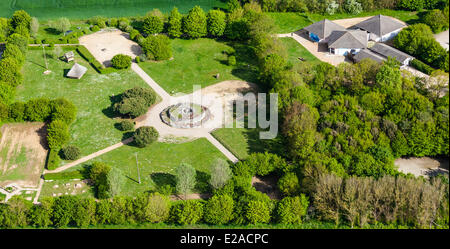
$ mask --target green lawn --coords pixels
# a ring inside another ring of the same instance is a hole
[[[380,14],[394,17],[407,23],[412,24],[418,21],[419,17],[416,12],[397,10],[376,10],[378,11],[365,12],[355,15],[344,13],[338,13],[333,15],[329,15],[297,13],[284,13],[280,12],[274,13],[265,13],[273,19],[277,27],[276,33],[287,33],[296,31],[315,22],[319,21],[325,18],[331,20],[351,18],[358,17],[371,16]]]
[[[239,159],[242,160],[247,158],[250,153],[259,152],[265,152],[278,153],[283,150],[280,137],[274,139],[266,140],[259,139],[259,129],[239,128],[221,128],[212,132],[212,135],[219,141]]]
[[[75,52],[75,60],[76,62],[87,67],[88,71],[80,80],[65,78],[64,74],[70,69],[73,64],[50,58],[48,60],[49,68],[53,73],[44,76],[45,66],[42,50],[29,50],[27,54],[27,59],[23,68],[24,78],[24,83],[17,88],[16,101],[26,101],[33,98],[46,97],[51,99],[63,97],[74,103],[77,108],[77,117],[74,123],[70,127],[71,139],[70,144],[80,147],[83,156],[94,152],[114,144],[122,140],[123,132],[118,130],[113,126],[116,122],[112,117],[110,96],[119,94],[126,90],[135,86],[146,87],[150,87],[136,74],[130,70],[126,70],[105,75],[99,74],[91,67]]]
[[[32,16],[42,19],[51,19],[61,17],[66,17],[72,19],[81,19],[99,15],[109,17],[136,16],[143,15],[152,9],[157,8],[164,12],[168,13],[175,6],[183,13],[187,13],[187,11],[196,5],[200,6],[206,11],[215,7],[226,8],[226,2],[219,0],[131,0],[92,0],[88,1],[84,0],[60,0],[56,1],[44,0],[2,0],[0,3],[0,17],[10,17],[15,10],[24,9]]]
[[[310,63],[318,63],[321,61],[318,59],[299,43],[295,40],[292,38],[286,37],[282,37],[284,38],[280,38],[280,39],[285,46],[287,50],[288,54],[288,60],[292,65],[299,64],[307,62]],[[304,62],[298,59],[300,57],[306,60]]]
[[[211,39],[202,38],[193,40],[177,39],[172,39],[173,56],[172,60],[157,62],[145,62],[139,64],[156,82],[170,94],[183,93],[191,93],[193,85],[201,85],[202,88],[225,80],[232,80],[241,79],[247,81],[254,81],[256,76],[256,68],[253,64],[255,61],[249,48],[243,45],[237,44],[228,44]],[[222,52],[229,51],[234,47],[237,64],[234,66],[227,66],[227,55]],[[218,72],[220,75],[219,80],[214,77]]]
[[[104,162],[108,164],[112,167],[120,168],[126,177],[122,190],[122,195],[135,196],[139,193],[147,191],[157,190],[164,185],[170,185],[175,186],[175,178],[174,174],[176,167],[183,163],[191,164],[197,171],[197,179],[196,192],[208,192],[209,188],[207,183],[209,176],[209,169],[215,159],[219,158],[226,159],[223,154],[208,141],[204,137],[193,141],[178,144],[157,142],[145,148],[139,148],[132,146],[124,146],[82,164],[69,169],[66,171],[80,170],[96,161]],[[138,184],[138,176],[136,164],[136,153],[138,158],[141,180],[141,184]]]

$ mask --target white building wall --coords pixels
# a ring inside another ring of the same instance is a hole
[[[354,50],[356,54],[357,53],[361,50],[359,49],[343,48],[337,48],[334,50],[334,54],[337,55],[345,56],[347,53],[351,53],[352,50]]]

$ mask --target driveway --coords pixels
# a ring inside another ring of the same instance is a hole
[[[343,56],[337,55],[333,55],[329,53],[328,53],[326,49],[324,49],[325,44],[320,44],[316,42],[313,42],[307,38],[305,33],[301,31],[298,31],[298,32],[286,34],[279,34],[278,37],[288,37],[292,38],[302,45],[304,47],[312,54],[320,60],[331,64],[335,66],[336,66],[345,61],[345,57]]]

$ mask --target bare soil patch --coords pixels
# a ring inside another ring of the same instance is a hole
[[[115,55],[119,54],[123,54],[128,55],[134,58],[142,53],[140,46],[129,38],[129,34],[123,32],[119,30],[103,30],[105,31],[100,31],[93,34],[87,35],[80,38],[79,39],[80,44],[85,46],[99,62],[106,66],[111,66],[111,60]]]
[[[276,199],[277,200],[281,199],[281,194],[277,186],[277,182],[278,180],[276,176],[268,175],[270,176],[263,176],[265,177],[258,176],[254,176],[251,183],[253,187],[255,187],[256,190],[266,194],[272,199]]]
[[[41,173],[44,167],[47,154],[47,148],[46,135],[47,133],[45,124],[41,123],[23,123],[21,124],[5,124],[0,129],[2,136],[0,140],[0,187],[13,183],[22,187],[37,187]]]
[[[443,158],[420,157],[421,158],[412,157],[410,158],[400,158],[395,160],[395,164],[401,172],[406,173],[410,173],[416,176],[421,176],[428,177],[433,176],[439,174],[448,174],[449,170],[449,158],[441,157]]]

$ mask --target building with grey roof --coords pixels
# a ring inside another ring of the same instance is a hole
[[[381,43],[376,43],[375,45],[368,49],[372,50],[371,51],[381,55],[387,58],[387,57],[391,57],[396,59],[402,66],[406,66],[410,64],[408,63],[415,58],[397,49],[385,44]]]
[[[386,16],[382,15],[377,15],[359,23],[353,26],[356,28],[367,31],[369,34],[369,39],[378,42],[384,42],[389,40],[395,37],[406,25],[399,21],[391,17]]]
[[[368,49],[361,49],[357,54],[353,56],[353,60],[356,64],[357,63],[364,59],[368,58],[380,63],[386,60],[386,58],[378,54],[373,52]]]
[[[357,53],[362,49],[367,48],[367,32],[359,30],[349,30],[345,31],[333,31],[330,35],[327,40],[329,52],[336,55],[346,55],[349,53],[353,54]]]
[[[76,62],[67,74],[67,77],[77,79],[79,79],[86,73],[87,69],[86,67],[82,66],[77,63]]]
[[[307,31],[310,38],[312,40],[316,42],[321,42],[326,41],[326,38],[334,31],[344,31],[347,29],[327,19],[324,19],[324,20],[314,23],[304,28],[303,29]]]

